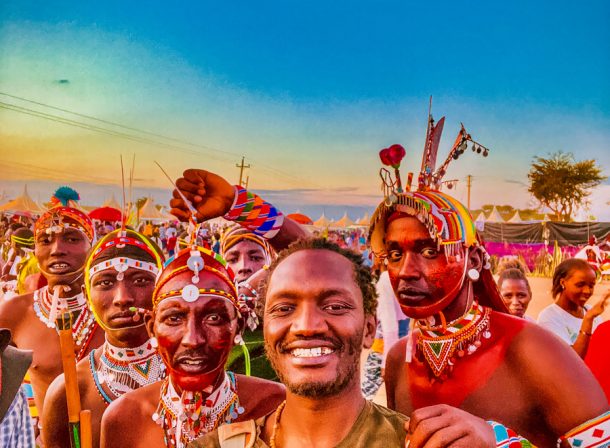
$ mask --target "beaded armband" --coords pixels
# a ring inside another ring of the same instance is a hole
[[[487,423],[491,425],[492,429],[494,430],[494,434],[497,448],[534,448],[534,446],[527,440],[518,435],[516,432],[508,428],[501,424],[494,421],[488,421]]]
[[[235,186],[235,197],[234,202],[231,208],[224,218],[238,223],[245,228],[257,235],[262,236],[267,239],[273,238],[278,232],[283,223],[284,217],[282,213],[271,204],[265,201],[257,195],[248,191],[240,186]]]
[[[572,447],[603,448],[610,447],[610,411],[588,421],[573,429],[560,438],[558,443],[566,441]]]

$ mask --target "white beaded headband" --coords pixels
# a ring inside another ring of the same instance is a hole
[[[125,257],[117,257],[99,263],[90,268],[89,273],[90,278],[95,274],[101,271],[113,268],[119,273],[116,280],[121,281],[124,277],[124,272],[131,268],[133,268],[149,272],[156,276],[159,272],[159,269],[155,263],[146,262],[146,261],[137,260]]]

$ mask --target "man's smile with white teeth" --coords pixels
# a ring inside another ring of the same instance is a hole
[[[297,357],[303,358],[308,357],[318,357],[324,355],[328,355],[334,352],[334,349],[327,347],[314,347],[312,348],[298,348],[291,350],[292,356]]]
[[[201,360],[187,359],[186,359],[179,361],[183,364],[198,366],[202,364],[203,361]]]

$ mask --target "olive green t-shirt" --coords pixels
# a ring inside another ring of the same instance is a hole
[[[356,420],[347,436],[338,444],[335,448],[383,448],[404,447],[406,433],[404,425],[408,418],[401,414],[366,400],[365,406]],[[221,448],[217,430],[194,441],[187,446],[190,448]],[[270,448],[260,437],[261,427],[265,424],[266,416],[256,420],[257,438],[252,448]]]

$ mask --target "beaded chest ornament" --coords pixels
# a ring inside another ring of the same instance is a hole
[[[153,383],[165,378],[165,366],[161,358],[149,341],[138,347],[132,348],[122,348],[114,347],[107,340],[102,347],[99,366],[95,365],[94,350],[90,354],[90,368],[97,389],[104,400],[109,404],[115,399],[128,392]],[[105,384],[112,396],[108,396],[101,385]]]
[[[53,298],[50,295],[46,286],[34,292],[33,303],[34,310],[38,318],[49,328],[56,328],[55,321],[60,311],[66,309],[72,314],[74,321],[71,327],[73,339],[78,350],[76,357],[77,361],[82,358],[88,347],[95,330],[96,326],[95,318],[88,307],[84,294],[81,293],[69,298],[61,298],[57,295],[61,286],[55,287]]]
[[[177,393],[169,377],[164,381],[161,391],[161,398],[158,408],[151,418],[164,429],[165,442],[168,448],[184,448],[193,440],[216,429],[221,424],[232,422],[245,412],[244,408],[240,406],[237,394],[237,386],[235,377],[232,372],[225,372],[223,381],[220,386],[205,397],[205,391],[183,391],[181,395]]]

